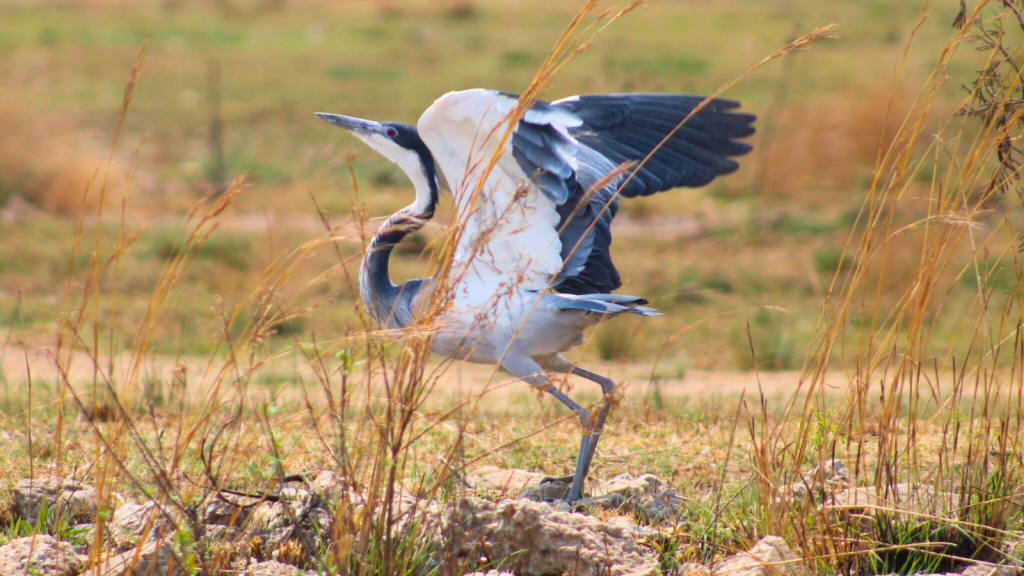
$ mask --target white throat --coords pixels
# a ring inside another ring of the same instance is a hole
[[[376,151],[397,165],[407,176],[414,185],[416,196],[415,202],[407,208],[413,216],[423,214],[430,210],[432,201],[430,185],[419,155],[414,151],[400,146],[386,137],[378,134],[356,134],[359,138]]]

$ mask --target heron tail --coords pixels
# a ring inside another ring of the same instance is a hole
[[[554,299],[554,306],[560,310],[579,310],[612,316],[624,313],[632,313],[652,317],[661,315],[657,310],[644,306],[649,301],[640,297],[616,294],[586,294],[582,295],[559,294],[550,296]]]

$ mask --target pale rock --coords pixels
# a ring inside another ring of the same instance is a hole
[[[795,553],[789,546],[784,539],[776,536],[768,536],[763,538],[749,550],[735,555],[714,567],[714,576],[807,576],[809,572]]]
[[[659,478],[652,474],[645,474],[635,477],[628,473],[623,473],[608,480],[603,486],[602,492],[606,494],[613,493],[621,494],[630,500],[636,500],[652,497],[666,489],[667,485]]]
[[[650,564],[652,565],[647,565],[637,570],[632,571],[624,576],[663,576],[661,571],[656,565]]]
[[[648,523],[673,522],[678,516],[682,500],[668,484],[653,474],[644,474],[635,478],[627,472],[611,479],[603,486],[602,491],[605,495],[618,494],[624,498],[624,508],[636,513],[642,520]]]
[[[216,525],[232,527],[238,527],[245,523],[248,517],[250,509],[224,500],[215,496],[206,503],[203,511],[205,524],[210,525]]]
[[[64,515],[73,521],[90,522],[96,518],[98,494],[94,487],[76,480],[50,477],[45,479],[39,478],[21,480],[14,485],[13,491],[16,513],[29,524],[34,525],[38,522],[39,516],[44,507],[50,512]]]
[[[620,515],[613,515],[603,519],[606,523],[619,526],[628,534],[629,534],[636,540],[645,540],[653,542],[658,541],[664,541],[666,538],[666,534],[658,529],[643,525],[639,525],[632,522],[631,519]]]
[[[645,504],[638,510],[640,517],[651,523],[673,523],[678,519],[682,498],[676,494],[674,490],[668,489],[656,495],[653,500]]]
[[[256,543],[259,551],[258,557],[276,560],[283,551],[290,550],[289,554],[299,553],[306,556],[311,556],[320,548],[322,534],[331,534],[334,518],[333,514],[318,491],[301,488],[291,492],[287,498],[276,502],[266,501],[253,508],[240,541]]]
[[[491,495],[502,498],[520,494],[528,488],[539,485],[543,479],[547,477],[545,474],[516,469],[503,469],[493,466],[485,466],[466,475],[464,479],[467,485],[481,495]]]
[[[810,474],[811,478],[816,478],[820,477],[824,482],[839,485],[850,485],[850,480],[849,471],[843,460],[833,458],[826,460],[812,470]]]
[[[176,554],[167,542],[150,540],[141,546],[123,553],[105,558],[97,567],[97,572],[90,571],[89,576],[96,574],[103,576],[186,576],[187,572],[182,565],[180,556]]]
[[[550,481],[530,486],[517,495],[519,498],[537,502],[554,502],[567,499],[571,484],[559,481]]]
[[[286,500],[262,502],[253,508],[238,541],[247,543],[256,557],[263,559],[280,559],[282,551],[312,556],[322,547],[324,535],[332,533],[336,511],[343,504],[348,508],[339,512],[341,518],[363,518],[367,513],[385,514],[384,506],[381,502],[366,503],[360,495],[353,492],[346,494],[347,502],[328,502],[331,492],[342,483],[331,473],[321,473],[312,483],[311,489],[300,488]],[[391,519],[395,533],[400,534],[413,530],[429,530],[435,535],[440,515],[436,501],[421,499],[400,490],[392,499]],[[425,525],[425,520],[431,520],[435,524]]]
[[[353,489],[344,477],[339,477],[334,471],[326,470],[319,473],[312,483],[312,491],[318,498],[316,514],[321,526],[325,526],[332,521],[335,514],[340,512],[344,517],[351,514],[357,509],[365,506],[364,496]]]
[[[975,564],[966,568],[959,572],[959,576],[1018,576],[1022,571],[1020,567],[1002,565],[996,566],[985,564]]]
[[[80,573],[86,566],[89,557],[77,553],[70,544],[59,541],[48,535],[41,534],[12,540],[0,548],[0,574],[13,576],[23,574],[35,576],[74,576]]]
[[[294,566],[283,563],[273,560],[251,564],[242,571],[240,576],[314,576],[314,572],[302,570]]]
[[[446,551],[458,558],[485,558],[520,576],[539,576],[568,573],[578,576],[627,576],[631,574],[656,574],[657,563],[651,551],[637,544],[633,533],[622,526],[601,521],[593,517],[556,511],[548,504],[521,499],[504,501],[497,504],[477,499],[462,499],[448,515],[443,530],[446,535]]]
[[[109,536],[114,542],[119,551],[123,551],[134,548],[148,531],[147,539],[152,541],[169,533],[175,529],[175,525],[157,508],[157,504],[153,500],[141,504],[134,502],[127,502],[115,511],[112,519],[108,526]]]
[[[1012,566],[983,564],[974,564],[965,568],[958,572],[953,572],[926,574],[920,576],[1018,576],[1024,572],[1020,568],[1016,568]],[[885,576],[900,576],[897,574],[893,573]]]
[[[296,502],[263,502],[255,507],[250,516],[246,530],[247,540],[259,537],[265,554],[269,555],[297,532],[296,523],[301,523],[301,517],[302,511]]]
[[[627,504],[626,498],[621,494],[615,493],[592,497],[583,498],[573,503],[572,510],[582,510],[586,511],[599,510],[617,511],[625,508]]]
[[[672,574],[672,576],[711,576],[710,570],[702,564],[689,562],[691,563],[685,563],[678,567]]]
[[[785,485],[779,486],[779,494],[783,500],[790,501],[813,501],[812,492],[807,485],[803,481]]]
[[[338,499],[345,492],[346,483],[344,479],[339,477],[334,471],[326,470],[319,473],[313,481],[314,490],[327,502],[332,502]]]
[[[393,509],[393,515],[395,519],[396,530],[400,532],[415,530],[421,533],[429,532],[436,534],[440,508],[436,500],[419,499],[409,494],[401,494],[394,500]]]
[[[202,537],[206,543],[228,542],[235,533],[230,527],[216,524],[212,524],[203,526],[204,532]]]

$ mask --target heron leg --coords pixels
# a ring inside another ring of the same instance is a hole
[[[583,486],[594,452],[593,447],[596,443],[595,429],[591,419],[589,411],[583,408],[559,390],[549,380],[544,390],[556,397],[577,414],[584,431],[577,459],[576,467],[572,476],[570,488],[567,499],[571,503],[583,498]],[[554,478],[555,481],[563,481],[568,478]],[[602,423],[604,419],[599,416],[598,420]]]
[[[588,475],[600,436],[612,406],[611,396],[616,386],[615,382],[609,378],[597,374],[578,367],[560,355],[554,355],[539,357],[535,359],[545,370],[555,373],[570,373],[592,381],[601,386],[604,399],[603,405],[594,421],[581,421],[584,432],[575,472],[572,476],[572,483],[569,495],[570,502],[583,497],[583,484]],[[565,478],[558,478],[552,480],[565,480]]]
[[[590,380],[600,385],[603,393],[603,405],[597,416],[596,420],[593,424],[587,444],[585,454],[581,454],[582,474],[585,479],[589,471],[600,436],[612,406],[611,396],[616,388],[615,382],[611,379],[575,366],[571,369],[573,374]]]
[[[577,415],[584,430],[583,436],[567,500],[573,502],[583,497],[583,485],[589,465],[587,461],[593,457],[592,443],[594,427],[590,413],[556,387],[544,373],[545,368],[553,373],[557,371],[550,368],[551,364],[547,362],[543,368],[536,360],[525,356],[513,356],[509,353],[501,365],[518,377],[522,378],[533,386],[550,394],[560,401]],[[560,356],[557,357],[567,365],[566,374],[573,365]],[[563,480],[562,477],[550,480]]]

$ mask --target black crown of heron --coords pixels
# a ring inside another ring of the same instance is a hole
[[[575,96],[550,103],[538,101],[523,113],[517,96],[497,91],[479,89],[447,93],[430,106],[415,126],[322,113],[317,116],[350,132],[403,170],[416,189],[413,203],[388,218],[367,248],[358,279],[362,298],[375,319],[389,330],[408,327],[420,304],[428,300],[433,278],[420,278],[396,285],[389,276],[389,260],[393,247],[432,218],[439,199],[439,169],[451,186],[462,232],[454,249],[451,277],[455,283],[451,305],[443,311],[431,352],[474,362],[498,364],[527,383],[554,396],[579,417],[583,437],[568,493],[569,503],[579,499],[611,406],[615,382],[566,360],[561,354],[584,341],[586,329],[620,314],[659,315],[642,297],[613,293],[623,284],[611,258],[611,225],[621,199],[650,195],[680,187],[698,188],[739,169],[735,158],[752,150],[743,139],[753,134],[755,115],[738,112],[738,102],[675,94],[608,94]],[[594,415],[555,386],[550,375],[572,374],[599,384],[605,397]],[[485,160],[497,158],[489,172]],[[511,139],[499,137],[511,127]]]

